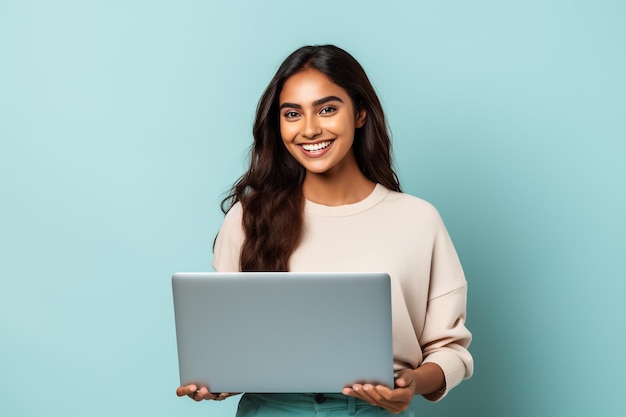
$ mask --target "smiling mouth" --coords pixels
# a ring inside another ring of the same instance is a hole
[[[313,144],[303,144],[299,145],[306,151],[311,152],[317,152],[322,150],[328,147],[332,144],[333,140],[328,140],[330,141],[326,141]]]

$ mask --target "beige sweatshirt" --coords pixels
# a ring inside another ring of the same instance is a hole
[[[306,200],[305,208],[303,241],[290,258],[290,270],[296,272],[386,272],[391,276],[394,361],[394,369],[416,368],[426,362],[434,362],[444,370],[447,392],[432,400],[439,400],[451,389],[473,373],[473,359],[467,349],[472,336],[465,326],[467,285],[457,254],[439,214],[432,205],[416,197],[391,191],[378,184],[367,198],[357,203],[341,206],[324,206]],[[226,215],[216,241],[213,266],[219,272],[239,271],[239,255],[244,236],[241,224],[243,207],[237,203]],[[359,320],[356,311],[353,320]]]

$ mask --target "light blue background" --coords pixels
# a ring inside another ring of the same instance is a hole
[[[526,416],[625,416],[625,352],[626,154],[626,3],[619,1],[345,1],[341,2],[217,1],[50,1],[0,0],[0,412],[1,416],[232,415],[237,400],[199,404],[175,397],[177,370],[170,278],[174,271],[210,270],[212,240],[221,222],[220,199],[243,170],[257,99],[283,58],[301,44],[334,43],[349,50],[365,67],[385,106],[393,134],[397,168],[405,190],[435,203],[448,225],[470,282],[469,326],[474,334],[475,375],[437,405],[416,398],[417,415]]]

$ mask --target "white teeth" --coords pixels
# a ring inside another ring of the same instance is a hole
[[[326,142],[322,142],[314,144],[302,144],[303,149],[307,151],[318,151],[323,149],[329,146],[332,142],[333,141],[324,141]]]

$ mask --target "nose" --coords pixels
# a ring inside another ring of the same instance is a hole
[[[312,117],[308,117],[305,119],[302,134],[302,136],[308,139],[313,139],[317,136],[322,133],[322,130],[318,118],[314,116]]]

